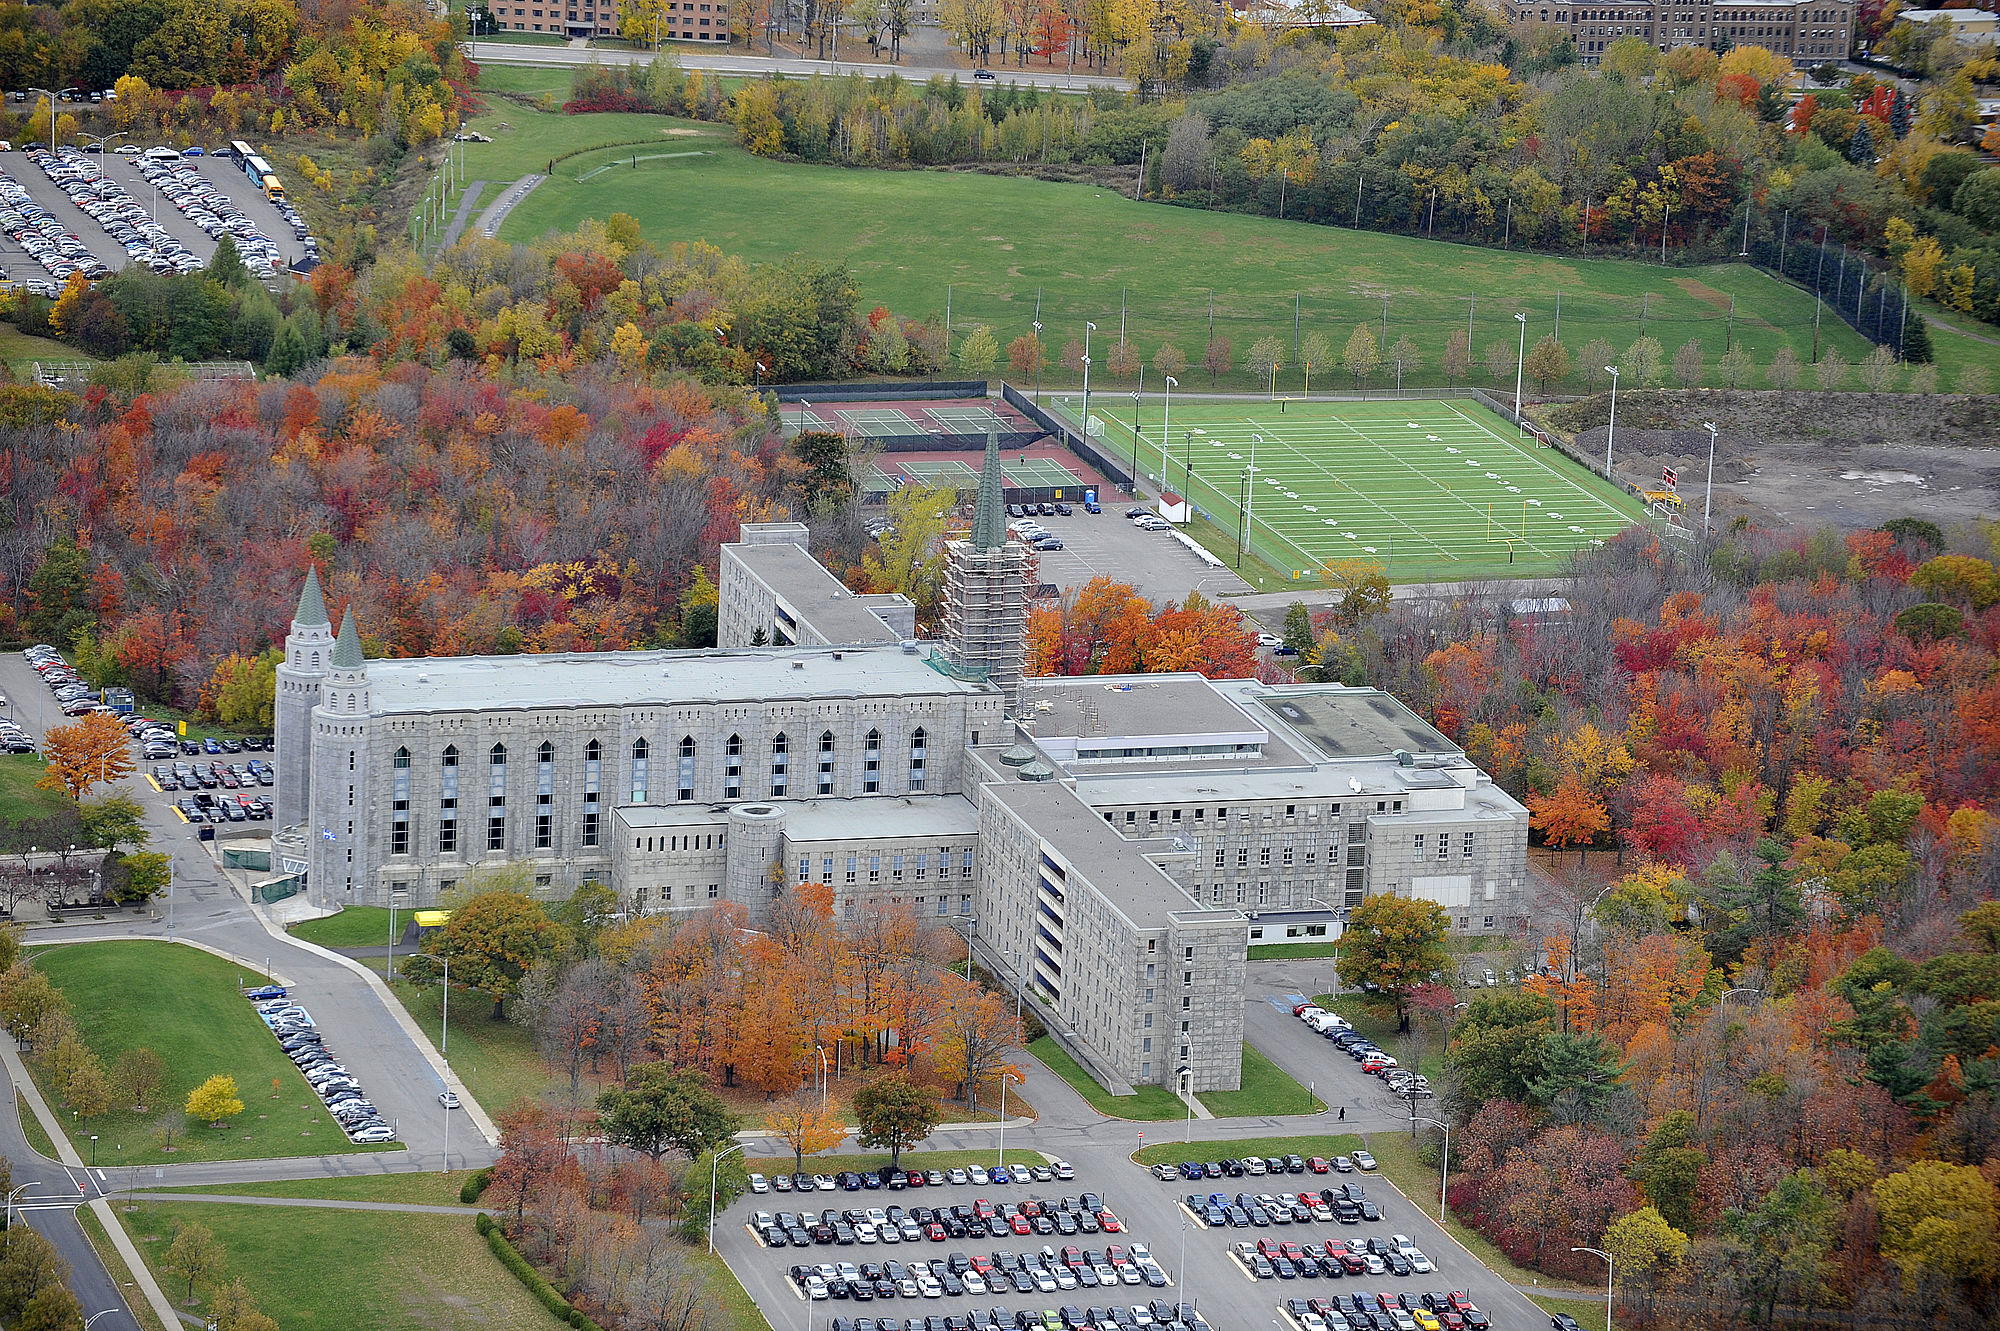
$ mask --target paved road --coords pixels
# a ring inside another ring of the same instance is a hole
[[[484,180],[473,180],[466,185],[454,215],[443,234],[441,245],[446,248],[456,243],[468,225],[474,207],[488,182]]]
[[[541,183],[548,178],[545,174],[531,173],[514,182],[481,214],[477,224],[480,234],[485,237],[492,238],[511,211]]]
[[[397,1127],[407,1151],[316,1158],[306,1171],[282,1162],[242,1162],[226,1166],[165,1165],[165,1178],[191,1183],[335,1173],[369,1173],[438,1168],[444,1161],[445,1113],[435,1098],[444,1083],[429,1059],[377,993],[339,959],[271,933],[232,887],[223,882],[195,827],[182,823],[151,784],[137,775],[115,784],[139,800],[153,834],[152,848],[170,853],[176,871],[172,904],[160,903],[154,918],[130,917],[115,922],[36,927],[30,937],[37,943],[123,938],[167,938],[190,939],[286,978],[298,1000],[310,1010],[328,1045],[359,1078],[367,1094]],[[15,653],[0,657],[0,693],[11,699],[15,721],[39,736],[40,727],[64,721],[35,672]],[[491,1161],[492,1151],[461,1112],[451,1125],[451,1164],[475,1168]],[[471,1098],[462,1086],[455,1088],[463,1101]]]
[[[682,47],[674,50],[681,67],[744,76],[772,73],[792,75],[857,73],[875,78],[895,74],[917,83],[942,74],[971,82],[971,73],[961,68],[888,63],[869,60],[835,62],[781,55],[775,57],[723,54]],[[595,63],[615,63],[625,59],[642,62],[650,58],[645,51],[600,50],[573,46],[537,46],[475,41],[466,44],[474,61],[481,64],[551,67],[572,67]],[[993,68],[996,83],[1081,92],[1093,86],[1129,90],[1130,80],[1080,71],[1070,74],[1061,69]]]

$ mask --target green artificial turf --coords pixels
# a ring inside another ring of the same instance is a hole
[[[1187,1112],[1185,1103],[1172,1093],[1157,1085],[1137,1087],[1133,1096],[1116,1097],[1109,1094],[1051,1038],[1045,1036],[1028,1044],[1027,1050],[1075,1089],[1096,1111],[1111,1117],[1137,1121],[1162,1121],[1184,1116]]]
[[[1215,382],[1199,366],[1209,339],[1211,292],[1214,333],[1230,339],[1238,369],[1219,384],[1239,391],[1268,385],[1240,366],[1255,341],[1276,336],[1286,353],[1277,391],[1301,391],[1293,339],[1318,331],[1337,357],[1357,325],[1369,324],[1379,348],[1408,334],[1424,359],[1402,375],[1405,386],[1441,385],[1445,341],[1471,321],[1472,384],[1512,396],[1516,378],[1511,362],[1497,379],[1484,365],[1485,349],[1498,341],[1519,348],[1515,311],[1528,314],[1527,345],[1556,330],[1573,355],[1600,336],[1620,353],[1644,332],[1669,354],[1692,337],[1702,342],[1710,371],[1731,341],[1749,346],[1760,369],[1786,344],[1807,361],[1813,352],[1813,297],[1742,263],[1668,269],[1640,260],[1541,255],[1136,201],[1108,188],[975,173],[851,169],[754,159],[728,136],[685,143],[711,155],[665,158],[579,180],[593,162],[579,157],[511,213],[501,238],[527,240],[620,210],[636,217],[654,244],[700,239],[756,262],[804,256],[846,262],[859,284],[863,307],[880,302],[908,317],[944,316],[949,295],[953,330],[987,324],[1003,347],[1040,316],[1051,361],[1042,388],[1073,388],[1076,378],[1054,362],[1063,345],[1095,321],[1093,388],[1127,394],[1137,383],[1110,377],[1108,356],[1121,331],[1148,363],[1147,388],[1158,388],[1153,353],[1170,340],[1188,356],[1181,391],[1205,391]],[[661,135],[674,122],[644,116],[566,118],[558,135],[571,144]],[[1858,362],[1870,345],[1838,320],[1824,319],[1820,341]],[[1321,391],[1352,389],[1354,381],[1329,364],[1312,376]],[[2000,365],[2000,348],[1939,335],[1990,365]],[[1395,387],[1394,366],[1366,378],[1374,391]],[[523,126],[516,134],[523,144],[542,132]]]
[[[290,932],[297,938],[320,946],[334,948],[385,947],[391,942],[391,910],[387,907],[349,906],[333,915],[303,922],[291,927]],[[409,910],[400,910],[395,913],[395,928],[399,934],[412,916]]]
[[[168,1089],[141,1115],[115,1099],[115,1110],[83,1123],[62,1106],[39,1067],[31,1064],[39,1086],[84,1160],[92,1159],[91,1134],[97,1134],[96,1163],[105,1166],[316,1155],[403,1148],[351,1144],[236,988],[264,982],[260,974],[196,949],[155,941],[113,941],[48,948],[34,959],[63,992],[83,1040],[112,1072],[122,1051],[140,1046],[155,1050],[168,1068]],[[220,1128],[190,1121],[167,1150],[155,1136],[155,1125],[165,1112],[180,1109],[191,1089],[218,1072],[233,1076],[246,1110]]]
[[[178,1303],[186,1297],[186,1283],[160,1269],[176,1223],[199,1223],[212,1231],[226,1252],[223,1281],[242,1276],[261,1309],[287,1331],[544,1331],[561,1325],[495,1257],[468,1217],[196,1203],[141,1204],[123,1218],[168,1295]]]
[[[1217,1117],[1261,1116],[1312,1113],[1325,1108],[1325,1104],[1251,1045],[1245,1042],[1242,1051],[1239,1090],[1198,1092],[1197,1099]]]
[[[1237,1139],[1192,1143],[1169,1141],[1146,1146],[1135,1154],[1135,1158],[1141,1165],[1176,1164],[1186,1160],[1210,1161],[1254,1155],[1267,1157],[1297,1154],[1308,1159],[1316,1156],[1326,1158],[1349,1154],[1361,1145],[1362,1138],[1349,1134]]]

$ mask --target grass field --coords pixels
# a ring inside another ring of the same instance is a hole
[[[1171,489],[1189,488],[1196,507],[1233,534],[1247,517],[1250,540],[1267,563],[1307,580],[1328,560],[1364,560],[1383,565],[1391,579],[1446,578],[1545,571],[1561,565],[1579,546],[1602,541],[1644,517],[1640,505],[1556,451],[1516,438],[1513,428],[1472,401],[1292,402],[1198,400],[1176,404],[1164,450],[1157,418],[1137,441],[1141,468]],[[1113,416],[1109,396],[1091,401],[1092,429],[1127,457],[1134,438],[1130,422]],[[1081,395],[1057,395],[1044,400],[1073,422],[1081,421]]]
[[[1136,1121],[1162,1121],[1186,1116],[1186,1105],[1176,1096],[1158,1085],[1137,1087],[1134,1095],[1127,1097],[1112,1097],[1051,1038],[1045,1036],[1028,1044],[1028,1051],[1077,1091],[1098,1112],[1111,1117]]]
[[[1247,1043],[1242,1046],[1239,1090],[1198,1092],[1196,1098],[1216,1116],[1225,1117],[1308,1113],[1324,1109],[1324,1104],[1253,1046]]]
[[[51,1160],[59,1159],[57,1149],[31,1108],[25,1096],[17,1090],[16,1097],[18,1118],[26,1140],[31,1149]]]
[[[288,1331],[339,1331],[366,1326],[371,1331],[547,1331],[560,1325],[497,1260],[468,1217],[301,1209],[278,1211],[259,1206],[193,1203],[141,1204],[122,1218],[170,1297],[178,1302],[187,1292],[184,1282],[159,1270],[176,1223],[198,1222],[212,1230],[226,1252],[225,1279],[242,1276],[262,1310]]]
[[[756,262],[800,254],[847,263],[864,299],[914,318],[945,314],[949,291],[953,329],[988,324],[1003,347],[1040,316],[1051,362],[1043,388],[1075,386],[1069,372],[1052,364],[1064,343],[1097,323],[1093,387],[1129,391],[1135,383],[1110,381],[1103,367],[1121,330],[1148,363],[1165,340],[1186,352],[1189,368],[1178,376],[1190,391],[1212,383],[1198,367],[1209,339],[1211,295],[1214,333],[1229,339],[1238,364],[1258,338],[1280,337],[1287,358],[1278,391],[1299,390],[1293,332],[1319,332],[1338,352],[1357,324],[1368,323],[1381,344],[1386,296],[1388,344],[1407,333],[1426,361],[1403,378],[1411,386],[1442,384],[1441,357],[1449,334],[1470,324],[1475,385],[1503,386],[1483,365],[1489,343],[1517,344],[1516,310],[1528,313],[1528,344],[1556,329],[1573,354],[1600,336],[1621,352],[1644,332],[1671,352],[1692,337],[1703,343],[1710,371],[1732,339],[1750,348],[1760,369],[1786,344],[1805,361],[1812,354],[1812,296],[1740,263],[1668,269],[1642,261],[1541,255],[1140,202],[1097,187],[971,173],[846,169],[754,159],[726,133],[705,141],[682,137],[711,155],[657,160],[578,183],[589,160],[575,158],[510,214],[501,238],[526,240],[620,210],[638,218],[655,244],[700,239]],[[629,138],[671,141],[670,127],[712,135],[721,127],[632,116],[567,117],[547,130],[517,124],[513,141],[489,146],[497,159],[547,132],[570,147]],[[1934,338],[1946,380],[1967,360],[2000,367],[2000,347],[1939,331]],[[1852,329],[1826,318],[1821,339],[1854,362],[1870,348]],[[482,160],[471,144],[466,155],[473,177],[499,178]],[[1239,368],[1221,386],[1264,387]],[[1368,381],[1376,389],[1394,384],[1392,370]],[[1512,363],[1501,377],[1512,392]]]
[[[297,938],[323,947],[334,948],[387,946],[390,942],[391,912],[388,908],[357,906],[349,906],[333,915],[303,922],[291,928],[290,932]],[[399,931],[410,920],[411,912],[404,910],[396,913],[395,924]]]
[[[165,1186],[142,1181],[141,1200],[146,1186],[173,1192],[284,1198],[297,1198],[460,1206],[459,1189],[472,1171],[456,1170],[446,1173],[434,1172],[364,1175],[311,1179],[190,1186]]]
[[[239,977],[252,984],[263,979],[230,962],[192,948],[152,941],[117,941],[47,948],[35,960],[65,994],[83,1039],[110,1070],[125,1049],[147,1046],[158,1053],[168,1069],[168,1088],[146,1114],[113,1111],[84,1124],[67,1122],[70,1139],[88,1162],[94,1133],[99,1166],[318,1155],[383,1149],[350,1143],[235,987]],[[194,1086],[217,1072],[234,1076],[245,1111],[221,1128],[190,1122],[168,1152],[154,1137],[154,1124],[166,1110],[180,1107]],[[37,1069],[35,1076],[51,1106],[68,1118]]]
[[[1303,1113],[1325,1107],[1252,1045],[1244,1044],[1240,1090],[1201,1092],[1196,1096],[1215,1116],[1224,1117]],[[1156,1085],[1139,1086],[1131,1097],[1112,1097],[1049,1036],[1029,1044],[1027,1050],[1073,1087],[1097,1111],[1108,1116],[1133,1121],[1154,1122],[1186,1117],[1187,1104],[1166,1088]]]
[[[480,994],[461,991],[451,1003],[449,1045],[446,1053],[451,1065],[482,1107],[491,1115],[521,1099],[538,1097],[555,1084],[538,1052],[532,1034],[520,1026],[492,1017],[492,1002]],[[400,980],[390,987],[435,1045],[442,1042],[442,986],[414,986]],[[583,1083],[583,1096],[593,1100],[600,1086],[587,1076]]]
[[[46,761],[37,754],[0,755],[0,816],[10,820],[29,820],[58,811],[69,802],[62,792],[38,788],[37,783],[49,768]]]

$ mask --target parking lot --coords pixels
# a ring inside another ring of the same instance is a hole
[[[0,154],[0,168],[25,189],[32,199],[78,238],[94,257],[115,270],[129,262],[125,250],[92,218],[83,212],[58,185],[26,156],[25,149],[36,145],[21,144],[22,151]],[[304,243],[296,239],[291,225],[230,160],[206,157],[182,159],[218,188],[255,223],[260,232],[278,244],[287,264],[304,258]],[[161,196],[140,171],[137,158],[112,154],[89,154],[106,176],[117,181],[175,239],[205,263],[212,257],[217,242]],[[0,238],[0,266],[6,277],[16,281],[45,277],[43,270],[12,238]]]
[[[327,1047],[308,1010],[294,1001],[285,986],[268,985],[248,991],[245,996],[255,1004],[259,1017],[272,1032],[285,1056],[292,1061],[352,1142],[382,1144],[395,1139],[395,1129],[364,1094],[359,1077],[336,1059],[334,1052]],[[446,1111],[458,1107],[455,1095],[442,1091],[439,1098]]]
[[[1038,515],[1034,520],[1063,541],[1063,549],[1039,552],[1040,581],[1066,589],[1079,588],[1100,575],[1131,584],[1144,596],[1156,602],[1183,601],[1193,589],[1211,597],[1251,590],[1232,569],[1211,567],[1170,532],[1141,530],[1122,515],[1136,504],[1115,494],[1102,497],[1104,512],[1092,516],[1077,505],[1072,515]]]
[[[1021,1312],[1061,1319],[1061,1310],[1130,1309],[1155,1300],[1192,1307],[1213,1331],[1262,1331],[1274,1323],[1317,1331],[1286,1313],[1285,1301],[1362,1294],[1367,1296],[1463,1292],[1500,1331],[1536,1331],[1548,1316],[1470,1255],[1385,1180],[1368,1173],[1231,1178],[1215,1183],[1159,1180],[1128,1158],[1136,1138],[1128,1134],[1123,1144],[1064,1146],[1075,1171],[1074,1181],[1021,1185],[951,1185],[892,1193],[880,1190],[748,1195],[719,1215],[716,1246],[777,1330],[826,1328],[833,1318],[915,1320],[918,1331],[951,1331],[944,1321],[926,1328],[924,1318],[961,1318],[966,1328],[1002,1309],[1010,1326]],[[852,1242],[766,1248],[749,1227],[753,1213],[927,1206],[972,1207],[983,1199],[998,1208],[1033,1197],[1056,1206],[1088,1190],[1121,1220],[1123,1233],[1076,1237],[1037,1234],[951,1238],[892,1244]],[[898,1262],[911,1271],[918,1262],[968,1266],[974,1257],[1043,1255],[1051,1271],[1070,1247],[1103,1253],[1113,1244],[1148,1252],[1168,1284],[1162,1289],[1136,1284],[1070,1288],[1022,1293],[1010,1281],[1005,1293],[950,1295],[939,1280],[937,1294],[868,1299],[812,1298],[789,1277],[794,1265]],[[1210,1230],[1183,1207],[1184,1194],[1196,1192],[1292,1193],[1359,1181],[1379,1219],[1349,1224],[1317,1222]],[[1255,1266],[1239,1259],[1231,1245],[1267,1238],[1301,1244],[1387,1245],[1395,1235],[1406,1236],[1436,1267],[1431,1273],[1301,1276],[1295,1263],[1291,1277],[1254,1278]],[[1218,1161],[1231,1155],[1227,1141],[1206,1141],[1187,1146],[1188,1159]],[[905,1153],[905,1163],[920,1167],[928,1151]],[[750,1168],[760,1168],[756,1153],[777,1143],[753,1143]],[[838,1168],[834,1155],[811,1163],[819,1169]],[[1126,1127],[1107,1123],[1094,1139]],[[790,1167],[788,1154],[763,1166]]]

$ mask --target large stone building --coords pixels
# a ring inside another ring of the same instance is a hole
[[[697,650],[364,661],[351,610],[333,634],[316,577],[308,576],[280,672],[277,714],[280,807],[300,826],[312,903],[422,906],[481,867],[528,865],[537,889],[557,899],[587,880],[610,884],[627,913],[689,912],[732,901],[757,918],[788,883],[827,883],[839,912],[899,903],[966,932],[994,972],[1033,995],[1058,1038],[1108,1087],[1235,1088],[1238,1079],[1248,943],[1337,932],[1347,908],[1380,891],[1438,900],[1457,932],[1502,932],[1525,917],[1526,813],[1437,732],[1385,693],[1336,685],[1282,686],[1180,675],[1021,680],[1022,624],[989,614],[976,661],[901,638],[900,606],[841,596],[800,568],[803,546],[752,526],[722,556],[722,640],[737,644],[789,621],[790,645]],[[977,580],[1019,579],[988,523],[952,550],[967,595],[1005,604]]]
[[[1847,58],[1854,35],[1854,5],[1848,0],[1707,0],[1697,3],[1673,3],[1669,0],[1503,0],[1503,11],[1511,22],[1552,24],[1571,34],[1582,63],[1598,64],[1611,43],[1624,36],[1638,37],[1664,52],[1687,46],[1722,49],[1732,46],[1760,46],[1804,66]]]

